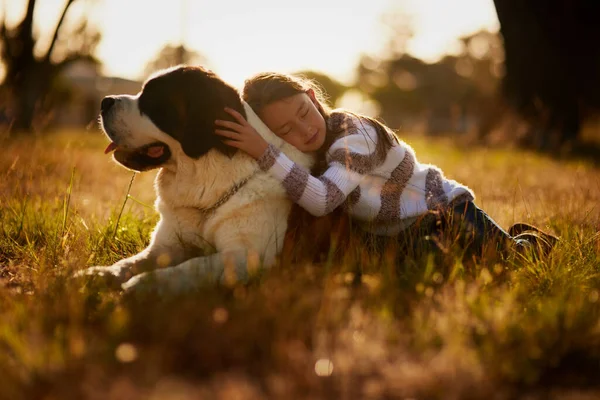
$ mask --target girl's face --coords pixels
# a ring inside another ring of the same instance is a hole
[[[273,102],[268,105],[263,107],[259,115],[265,124],[278,136],[298,149],[303,152],[313,152],[319,150],[325,141],[326,133],[326,123],[318,108],[319,104],[312,90],[309,90],[305,93],[301,93]]]

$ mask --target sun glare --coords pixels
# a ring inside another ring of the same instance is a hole
[[[143,80],[144,67],[166,43],[184,43],[188,49],[200,52],[208,61],[209,66],[232,84],[241,85],[246,77],[258,72],[269,70],[288,72],[310,69],[326,73],[345,83],[351,83],[361,54],[382,54],[387,42],[382,21],[384,14],[400,9],[414,30],[414,35],[406,47],[410,53],[427,61],[434,61],[444,54],[456,52],[459,48],[458,37],[482,28],[497,30],[498,24],[492,0],[457,0],[451,3],[444,0],[373,0],[368,2],[353,0],[308,0],[292,3],[277,0],[223,1],[105,0],[101,2],[92,0],[81,0],[72,13],[86,12],[89,22],[99,27],[103,35],[97,54],[107,75]],[[65,0],[39,0],[36,29],[42,34],[52,31]],[[25,9],[26,0],[11,0],[6,10],[9,23],[17,22]]]

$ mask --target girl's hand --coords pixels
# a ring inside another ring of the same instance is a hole
[[[215,124],[221,127],[228,128],[229,130],[216,129],[215,133],[230,140],[223,140],[223,143],[241,150],[245,152],[254,158],[259,159],[264,153],[268,147],[268,144],[245,119],[241,114],[234,110],[226,107],[225,111],[234,117],[238,123],[220,120],[216,120]]]

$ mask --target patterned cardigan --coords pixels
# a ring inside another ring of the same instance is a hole
[[[282,183],[291,199],[312,214],[318,217],[327,214],[343,204],[353,219],[360,221],[367,231],[382,235],[394,235],[411,225],[416,219],[432,210],[438,210],[463,201],[474,200],[475,196],[469,188],[453,180],[445,178],[441,170],[433,165],[422,164],[417,161],[414,151],[409,145],[400,140],[385,153],[375,150],[379,139],[376,131],[371,123],[341,110],[334,110],[327,121],[329,132],[339,132],[326,153],[327,169],[320,177],[312,176],[309,171],[291,161],[283,152],[271,144],[258,161],[261,169],[268,172]]]

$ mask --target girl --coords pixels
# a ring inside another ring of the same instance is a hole
[[[310,82],[290,75],[275,73],[261,73],[247,80],[243,92],[243,98],[274,133],[303,152],[316,152],[318,160],[326,162],[326,170],[319,176],[312,176],[310,172],[292,162],[287,156],[264,140],[238,112],[226,109],[238,122],[214,121],[219,128],[215,132],[225,138],[224,143],[242,150],[257,160],[260,168],[281,181],[291,199],[313,215],[320,216],[330,213],[342,204],[353,219],[368,232],[388,236],[397,235],[416,225],[424,226],[423,221],[427,221],[425,234],[430,235],[459,223],[463,244],[481,255],[485,245],[490,244],[502,252],[510,247],[531,247],[533,241],[552,247],[551,237],[546,237],[531,226],[520,224],[511,234],[526,230],[534,231],[514,237],[502,229],[483,211],[474,204],[474,195],[471,189],[453,180],[446,178],[440,169],[432,165],[419,163],[412,148],[397,138],[393,132],[375,119],[342,110],[329,110],[318,88]]]

